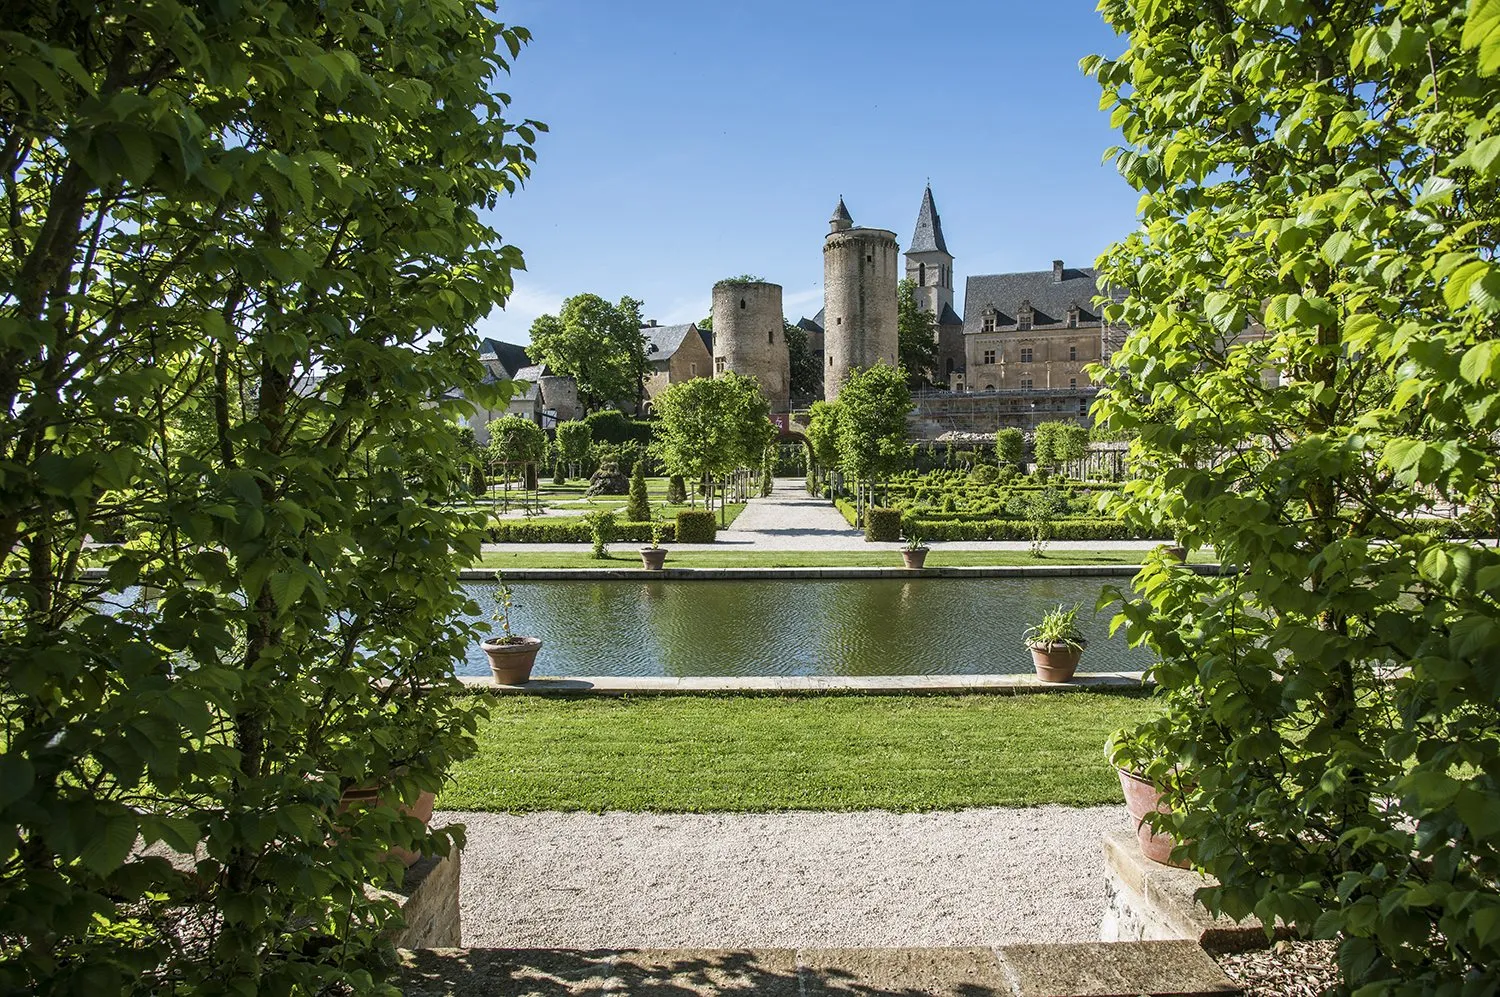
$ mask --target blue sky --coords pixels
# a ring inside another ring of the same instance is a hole
[[[783,285],[788,318],[814,314],[822,304],[822,236],[842,194],[857,224],[894,230],[904,249],[912,233],[924,184],[931,182],[955,268],[960,309],[967,275],[1049,268],[1054,257],[1083,266],[1135,226],[1136,195],[1100,157],[1117,139],[1098,107],[1099,88],[1076,67],[1087,53],[1118,54],[1124,46],[1086,0],[996,0],[973,2],[638,0],[518,0],[502,5],[501,17],[534,32],[505,84],[515,115],[546,121],[533,178],[495,211],[494,225],[528,260],[508,307],[480,324],[482,334],[525,344],[535,315],[556,311],[564,297],[589,290],[614,300],[627,293],[645,302],[644,315],[665,323],[697,320],[708,312],[714,280],[749,272]]]

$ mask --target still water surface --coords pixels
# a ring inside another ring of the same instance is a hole
[[[1079,671],[1140,670],[1150,663],[1149,651],[1127,647],[1122,635],[1107,637],[1111,610],[1095,616],[1093,607],[1105,583],[1128,587],[1128,578],[1030,578],[990,579],[858,579],[742,581],[570,581],[513,583],[512,630],[544,639],[534,674],[541,676],[786,676],[1029,673],[1033,670],[1021,633],[1058,603],[1081,605],[1080,619],[1090,642]],[[489,630],[496,603],[496,584],[476,581],[465,586],[480,606],[479,623]],[[460,675],[489,675],[487,660],[476,645],[457,669]]]

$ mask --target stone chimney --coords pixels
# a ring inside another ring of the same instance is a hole
[[[658,326],[658,321],[654,319],[647,320],[647,326],[654,328]]]
[[[1062,282],[1064,273],[1064,264],[1062,260],[1052,260],[1053,282]]]

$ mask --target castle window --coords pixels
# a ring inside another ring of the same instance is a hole
[[[873,255],[867,255],[866,260],[867,258],[867,262],[873,262]]]
[[[829,364],[829,366],[833,366],[834,364],[834,360],[832,356],[829,356],[828,360]]]
[[[716,374],[720,374],[724,373],[726,365],[726,361],[724,357],[715,357],[715,368]]]
[[[1020,349],[1020,363],[1029,363],[1033,362],[1033,349],[1030,347],[1024,347]]]
[[[1079,417],[1085,417],[1088,415],[1088,403],[1087,399],[1080,399],[1079,404]]]
[[[1078,328],[1079,312],[1076,306],[1069,307],[1067,318],[1067,326],[1070,328]]]
[[[741,309],[743,310],[747,308],[746,299],[741,298],[739,304]]]
[[[774,334],[774,330],[768,330],[768,343],[773,345],[775,341]]]
[[[995,332],[995,315],[987,315],[983,317],[982,330],[984,332]]]
[[[1069,346],[1069,361],[1077,361],[1077,346]]]
[[[1069,385],[1070,388],[1077,388],[1077,378],[1070,378]]]
[[[690,377],[697,377],[696,368],[696,363],[694,362],[689,364],[690,370]]]
[[[1033,385],[1033,379],[1029,378],[1025,378],[1020,380],[1020,387],[1023,389],[1032,389]]]
[[[919,286],[926,286],[926,272],[925,263],[919,263],[918,274],[918,282]]]
[[[992,349],[993,350],[984,350],[982,357],[982,364],[994,364],[996,361],[996,351]]]
[[[1017,328],[1020,331],[1028,331],[1032,329],[1032,315],[1028,312],[1018,317]]]

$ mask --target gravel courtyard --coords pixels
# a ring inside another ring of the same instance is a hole
[[[545,813],[522,815],[447,812],[434,815],[434,823],[461,822],[469,827],[462,871],[463,940],[466,946],[602,948],[647,947],[854,947],[987,945],[1027,941],[1087,941],[1097,939],[1104,898],[1101,835],[1129,823],[1123,807],[1076,808],[1044,806],[904,814],[886,812],[737,814]]]

